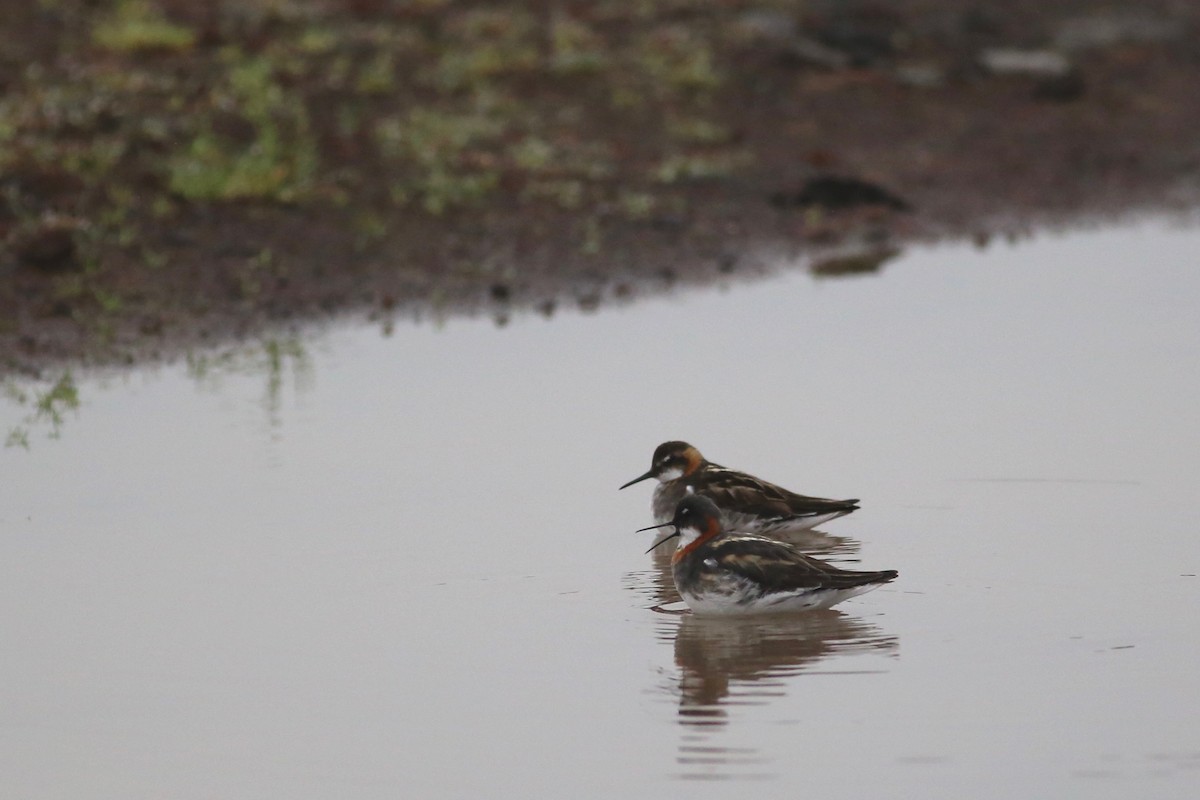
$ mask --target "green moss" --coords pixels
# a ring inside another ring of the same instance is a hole
[[[675,140],[686,144],[721,145],[729,143],[733,138],[732,132],[725,126],[704,119],[692,118],[669,120],[667,124],[667,132]]]
[[[714,180],[726,178],[733,174],[737,168],[746,162],[748,158],[747,154],[719,152],[702,154],[676,154],[666,157],[653,172],[654,181],[665,184],[671,184],[683,181]]]
[[[535,181],[527,185],[524,191],[524,196],[530,199],[542,199],[549,200],[559,207],[568,210],[574,210],[579,208],[583,205],[586,195],[586,186],[582,181],[571,179]]]
[[[306,108],[299,99],[286,93],[274,77],[271,63],[260,57],[235,62],[229,74],[228,83],[232,105],[254,129],[254,140],[243,147],[216,134],[210,123],[204,124],[185,151],[170,160],[169,185],[172,192],[186,199],[202,200],[272,199],[285,202],[295,201],[309,191],[318,167],[317,145],[311,133]]]
[[[659,92],[666,90],[711,91],[720,87],[722,79],[716,68],[710,43],[690,29],[677,26],[661,28],[642,38],[639,49],[639,62],[646,73],[655,83]]]
[[[495,173],[458,173],[439,167],[428,170],[423,178],[414,187],[418,193],[422,207],[431,214],[440,215],[453,208],[478,204],[499,184],[499,175]]]
[[[4,158],[9,144],[16,138],[18,131],[18,125],[10,102],[5,98],[0,98],[0,161]]]
[[[151,270],[160,270],[168,264],[170,259],[168,255],[148,247],[143,247],[141,250],[141,259],[143,264]]]
[[[89,265],[73,278],[57,275],[51,280],[70,301],[46,306],[70,309],[81,324],[106,324],[107,318],[141,312],[143,299],[120,296],[122,258],[156,269],[179,255],[179,241],[195,241],[196,202],[246,201],[247,212],[263,220],[284,219],[270,204],[303,204],[359,247],[373,246],[401,228],[387,198],[433,215],[478,208],[507,212],[515,201],[554,206],[574,221],[568,231],[585,252],[600,252],[604,232],[598,219],[641,220],[670,210],[690,181],[724,179],[743,166],[728,127],[717,124],[727,22],[740,6],[685,0],[505,6],[444,0],[411,0],[364,14],[309,0],[260,0],[211,4],[211,23],[228,47],[193,46],[199,31],[168,21],[166,0],[60,1],[68,26],[58,50],[10,71],[0,106],[0,166],[15,165],[34,177],[27,192],[19,180],[5,183],[5,202],[16,217],[37,219],[49,202],[80,222],[80,262]],[[245,268],[244,297],[264,294],[267,267]],[[666,154],[648,165],[649,153]]]
[[[556,154],[555,149],[549,142],[537,136],[527,136],[514,145],[510,150],[512,158],[515,164],[522,169],[533,172],[544,170],[554,163]]]
[[[361,251],[383,239],[388,233],[390,228],[387,221],[380,215],[371,210],[367,209],[356,215],[352,222],[355,233],[355,244],[356,250]]]
[[[536,24],[529,14],[513,10],[485,10],[477,9],[457,15],[445,26],[446,41],[434,73],[434,82],[444,90],[478,89],[481,84],[503,76],[530,71],[539,66],[540,58]]]
[[[123,52],[153,50],[183,50],[191,47],[195,41],[195,33],[189,28],[169,22],[146,0],[121,0],[112,13],[100,21],[93,30],[93,39],[100,46],[109,50]]]
[[[396,87],[395,60],[392,54],[387,51],[381,51],[365,65],[359,75],[357,82],[357,90],[364,94],[384,94],[394,91]]]
[[[601,254],[603,247],[603,230],[600,221],[594,217],[589,217],[584,224],[583,238],[580,247],[580,254],[587,256],[595,256]]]
[[[617,200],[618,206],[624,216],[630,219],[641,220],[647,219],[656,209],[657,203],[655,196],[647,193],[626,191],[620,193]]]
[[[311,55],[321,55],[333,51],[339,43],[337,34],[329,29],[311,27],[304,31],[297,42],[298,47],[301,52]]]
[[[111,292],[98,287],[92,287],[92,294],[102,311],[107,314],[113,314],[119,311],[124,303],[120,295]]]
[[[552,71],[562,74],[596,73],[608,64],[605,42],[588,26],[568,18],[558,18],[551,23],[549,33],[551,52],[549,65]]]
[[[375,128],[376,139],[384,156],[401,163],[410,176],[392,189],[392,198],[401,203],[416,201],[428,212],[439,215],[455,207],[477,204],[498,185],[500,176],[498,160],[487,155],[505,131],[506,123],[484,109],[455,114],[427,109],[415,109],[403,117],[382,120]]]

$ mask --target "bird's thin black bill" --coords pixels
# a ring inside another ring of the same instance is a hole
[[[619,491],[623,489],[647,479],[653,477],[653,470],[652,470],[626,483],[619,487]]]
[[[669,540],[679,536],[680,534],[678,529],[669,534],[663,536],[653,543],[646,553],[650,553]],[[657,527],[664,527],[662,526],[654,526]]]

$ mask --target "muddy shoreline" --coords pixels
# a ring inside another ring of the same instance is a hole
[[[1200,193],[1200,25],[1187,3],[1024,2],[752,3],[569,4],[514,3],[501,15],[490,4],[429,2],[416,9],[369,1],[247,5],[239,11],[203,11],[165,0],[156,3],[72,4],[16,12],[0,33],[0,191],[0,373],[33,376],[65,364],[118,364],[172,356],[286,324],[349,314],[397,317],[461,314],[551,313],[774,269],[785,256],[828,276],[870,270],[908,243],[1082,226],[1127,216],[1192,209]]]

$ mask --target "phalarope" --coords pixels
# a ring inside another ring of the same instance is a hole
[[[670,441],[662,444],[655,450],[649,471],[619,487],[623,489],[646,479],[655,478],[659,481],[652,500],[652,509],[656,522],[671,520],[679,503],[690,492],[706,497],[715,503],[722,513],[722,522],[726,530],[771,536],[803,531],[850,513],[858,508],[858,499],[836,500],[800,495],[745,473],[727,468],[706,460],[694,446],[682,441]]]
[[[690,608],[697,614],[726,614],[823,609],[876,588],[898,577],[896,570],[870,571],[844,570],[805,555],[791,545],[758,535],[723,532],[719,508],[701,495],[689,495],[680,501],[671,522],[642,529],[649,530],[671,526],[675,531],[658,539],[650,550],[675,537],[681,539],[672,558],[672,574],[679,593]]]

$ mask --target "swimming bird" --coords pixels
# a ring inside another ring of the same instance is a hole
[[[837,500],[800,495],[746,473],[730,469],[706,460],[694,446],[682,441],[668,441],[658,446],[653,454],[651,468],[644,474],[622,485],[620,490],[653,477],[659,481],[652,498],[652,509],[656,522],[671,520],[680,501],[691,492],[709,498],[721,510],[724,529],[770,536],[803,531],[850,513],[859,507],[857,499]]]
[[[673,532],[658,539],[647,552],[676,537],[680,540],[672,559],[673,578],[680,595],[694,613],[707,615],[824,609],[890,582],[899,575],[895,570],[869,571],[845,570],[807,556],[789,544],[758,535],[725,532],[722,528],[720,511],[712,501],[700,495],[688,495],[679,502],[671,521],[641,530],[673,527]]]

